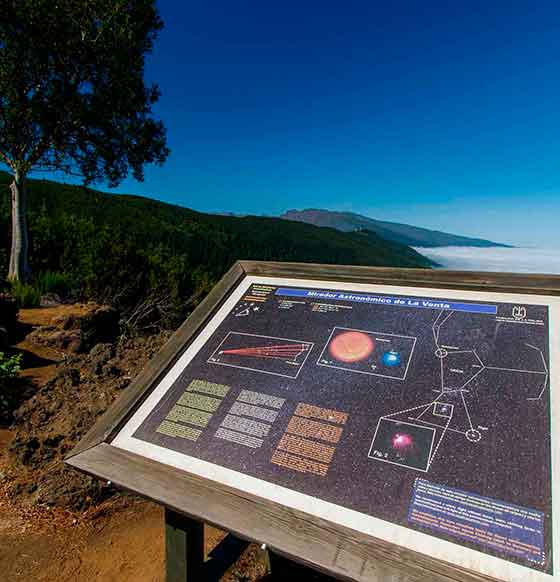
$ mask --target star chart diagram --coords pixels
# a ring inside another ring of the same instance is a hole
[[[489,354],[465,339],[450,342],[444,331],[449,327],[466,328],[464,320],[455,321],[465,311],[451,309],[442,309],[437,311],[431,326],[431,334],[433,341],[433,363],[438,379],[433,388],[436,396],[426,401],[379,417],[368,453],[368,458],[427,473],[437,456],[443,441],[451,436],[465,439],[469,445],[476,446],[491,429],[477,415],[477,390],[491,382],[491,378],[484,378],[492,372],[510,375],[512,386],[520,381],[514,377],[525,376],[524,386],[531,385],[532,392],[524,397],[527,402],[541,400],[548,386],[549,372],[545,355],[537,340],[516,345],[520,362],[526,365],[499,365],[500,353]],[[414,336],[339,326],[333,326],[316,362],[317,366],[333,368],[343,372],[363,374],[401,382],[406,380],[418,339]],[[208,359],[207,363],[279,376],[293,380],[297,379],[314,347],[315,342],[266,335],[229,331]],[[259,314],[262,306],[252,301],[242,301],[231,311],[234,318],[253,318]],[[527,312],[526,307],[513,306],[512,319],[518,322],[525,319]],[[527,357],[524,351],[531,353],[533,357]]]
[[[470,444],[476,444],[484,438],[484,434],[489,428],[478,424],[472,404],[468,404],[465,395],[471,395],[472,382],[489,371],[498,371],[506,374],[531,376],[534,380],[534,393],[526,397],[526,401],[537,401],[542,398],[548,385],[549,371],[543,351],[539,347],[525,342],[523,348],[537,353],[536,361],[541,364],[537,369],[519,368],[494,365],[484,360],[474,348],[469,349],[451,348],[441,342],[442,329],[457,312],[441,310],[432,325],[434,356],[439,362],[440,385],[435,389],[437,395],[434,399],[416,406],[382,416],[378,422],[368,455],[370,458],[428,473],[443,440],[449,434],[466,439]]]
[[[251,315],[255,314],[261,310],[261,306],[256,304],[256,302],[240,302],[232,311],[232,315],[235,317],[247,317]]]

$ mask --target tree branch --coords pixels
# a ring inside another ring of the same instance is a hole
[[[0,150],[0,159],[7,165],[11,168],[13,167],[11,161],[5,153]]]

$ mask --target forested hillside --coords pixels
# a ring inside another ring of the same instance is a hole
[[[249,216],[245,217],[211,215],[137,196],[107,194],[81,187],[40,180],[30,180],[28,184],[30,244],[30,261],[35,278],[45,272],[60,273],[80,297],[108,301],[127,308],[151,292],[166,293],[179,305],[189,298],[202,296],[236,259],[278,260],[407,267],[430,267],[430,261],[407,246],[387,241],[368,231],[344,233],[337,230],[274,218]],[[10,236],[9,205],[9,175],[0,172],[0,264],[4,270],[8,256]]]

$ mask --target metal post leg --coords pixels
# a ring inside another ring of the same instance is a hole
[[[204,524],[169,510],[165,508],[166,565],[166,582],[199,582],[204,560]]]
[[[263,571],[263,576],[268,576],[272,573],[271,562],[271,556],[266,544],[262,544],[257,551],[256,558],[260,564]]]

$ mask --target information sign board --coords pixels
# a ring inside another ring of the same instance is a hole
[[[560,300],[552,294],[491,290],[472,290],[472,284],[460,288],[373,281],[329,277],[329,268],[303,276],[246,273],[227,291],[172,364],[168,365],[111,436],[110,448],[146,459],[309,518],[359,535],[358,541],[400,550],[443,564],[440,579],[445,579],[446,567],[472,573],[472,580],[496,579],[510,582],[560,580],[554,567],[558,530],[553,495],[558,473],[557,420],[558,332]],[[375,559],[358,557],[342,545],[325,561],[315,555],[299,556],[327,570],[358,580],[375,579]],[[417,576],[427,564],[412,560],[413,573]],[[399,569],[399,560],[385,556],[381,559]],[[80,466],[79,453],[69,461]],[[425,579],[437,579],[429,568]],[[147,487],[140,492],[152,497]]]

